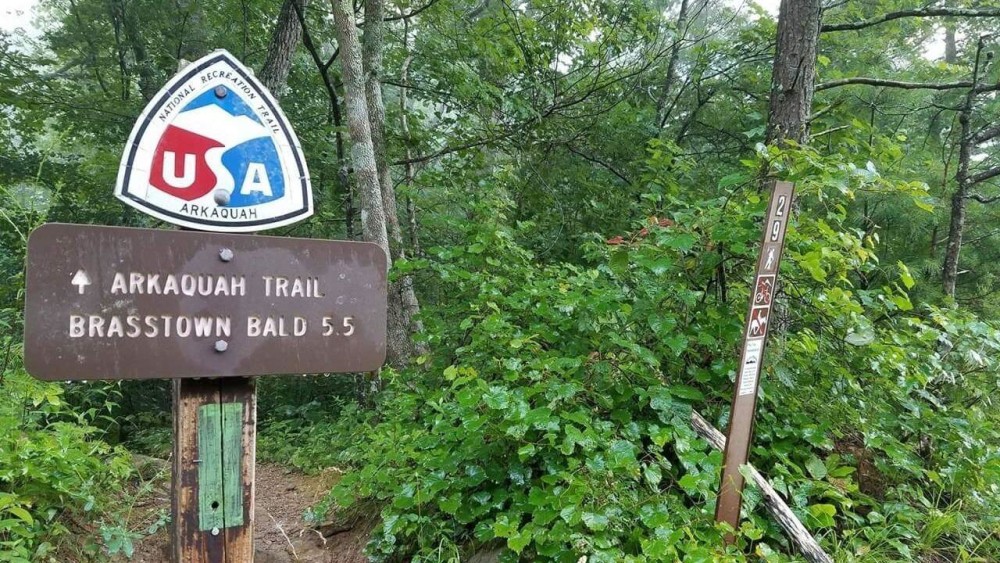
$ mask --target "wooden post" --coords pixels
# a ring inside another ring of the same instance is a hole
[[[177,563],[253,563],[254,483],[256,418],[256,400],[255,383],[251,378],[212,379],[175,379],[173,383],[173,414],[174,436],[172,497],[173,561]]]
[[[742,347],[737,371],[718,498],[716,508],[716,522],[726,522],[736,530],[739,525],[744,478],[739,469],[747,463],[752,436],[759,379],[773,301],[777,286],[777,278],[787,225],[791,214],[794,185],[787,182],[772,182],[771,197],[764,227],[764,232],[751,294]],[[726,539],[729,544],[735,539],[730,533]]]

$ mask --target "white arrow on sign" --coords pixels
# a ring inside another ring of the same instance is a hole
[[[88,275],[84,270],[80,269],[75,274],[70,283],[78,287],[79,294],[83,294],[85,290],[85,287],[91,285],[91,281]]]

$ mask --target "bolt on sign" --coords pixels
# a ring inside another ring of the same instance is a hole
[[[136,379],[371,371],[383,365],[386,349],[386,256],[380,247],[372,243],[59,224],[47,224],[35,230],[29,238],[26,299],[25,362],[30,373],[44,380]]]
[[[794,184],[779,181],[773,183],[762,243],[757,264],[737,373],[723,464],[719,495],[716,508],[716,522],[726,522],[735,529],[739,526],[741,504],[744,479],[738,468],[747,463],[754,422],[756,399],[766,338],[768,331],[781,256],[794,193]]]
[[[123,202],[152,216],[177,225],[194,229],[227,232],[249,232],[291,224],[306,218],[313,213],[312,193],[308,173],[298,139],[276,101],[242,64],[226,51],[217,51],[185,67],[168,82],[141,114],[132,131],[119,170],[115,193]]]

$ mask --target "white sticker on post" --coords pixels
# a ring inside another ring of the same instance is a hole
[[[762,358],[763,340],[747,339],[745,346],[740,374],[739,389],[738,394],[741,396],[754,394],[756,388],[758,375],[760,371],[760,363]]]

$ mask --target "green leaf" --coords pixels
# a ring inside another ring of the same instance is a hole
[[[493,532],[496,537],[507,538],[511,537],[517,532],[518,526],[518,522],[511,522],[509,518],[506,514],[499,515],[493,525]]]
[[[627,270],[629,262],[629,253],[623,249],[612,254],[609,264],[610,268],[616,273],[620,275],[625,273]]]
[[[507,541],[508,548],[519,554],[532,540],[532,535],[530,531],[525,528],[510,536]]]
[[[437,503],[443,512],[454,515],[462,505],[462,498],[460,493],[456,493],[444,498],[440,498]]]
[[[873,329],[866,327],[856,332],[853,331],[848,333],[844,338],[845,342],[854,346],[865,346],[872,343],[876,337]]]
[[[835,506],[830,504],[815,504],[809,506],[808,510],[820,527],[831,527],[835,525],[834,517],[837,511]]]
[[[643,474],[646,481],[654,490],[658,489],[659,484],[662,479],[662,472],[658,464],[654,463],[650,463],[645,468]]]
[[[916,284],[907,266],[901,261],[897,262],[900,273],[900,278],[906,289],[910,289]]]
[[[586,527],[594,531],[600,531],[604,530],[608,527],[609,523],[608,517],[602,514],[588,512],[584,512],[582,518],[582,519]]]
[[[684,475],[679,479],[678,483],[689,495],[693,495],[699,492],[700,479],[695,475],[689,473]]]
[[[35,524],[33,518],[29,512],[23,508],[16,506],[12,506],[7,508],[9,512],[23,521],[29,525]]]
[[[820,480],[827,476],[827,469],[824,462],[814,455],[806,460],[805,466],[810,475],[815,479]]]

